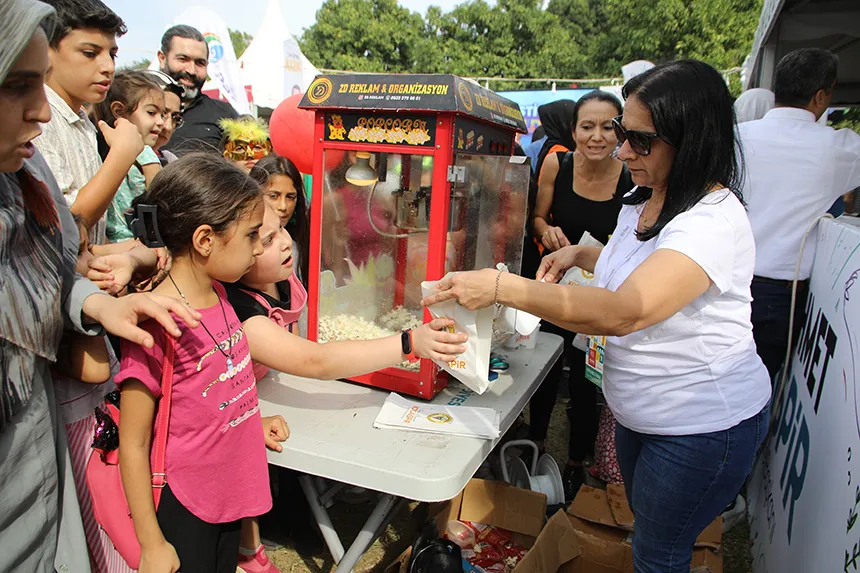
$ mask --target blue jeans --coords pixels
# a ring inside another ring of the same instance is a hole
[[[727,430],[704,434],[680,436],[668,436],[641,434],[616,424],[616,448],[630,506],[635,516],[635,532],[633,538],[633,559],[636,573],[689,573],[694,543],[699,534],[717,517],[736,496],[751,471],[756,454],[767,432],[769,410],[767,406],[760,413]]]

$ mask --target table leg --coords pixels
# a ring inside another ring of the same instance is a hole
[[[338,563],[343,559],[345,551],[341,542],[333,526],[326,510],[324,506],[320,504],[320,497],[313,482],[313,477],[308,475],[301,475],[298,479],[308,501],[309,505],[323,537],[335,562]]]
[[[383,494],[353,543],[339,562],[335,573],[350,573],[355,565],[370,545],[374,542],[395,512],[391,510],[401,506],[401,502],[405,501],[388,494]]]

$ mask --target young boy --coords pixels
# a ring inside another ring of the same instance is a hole
[[[96,128],[87,117],[82,106],[103,101],[113,80],[117,47],[116,39],[127,31],[123,20],[99,0],[46,0],[56,11],[55,27],[49,39],[49,57],[51,68],[47,77],[45,90],[51,110],[52,120],[42,126],[43,133],[35,142],[54,174],[73,214],[79,215],[90,230],[90,242],[102,245],[105,241],[105,214],[119,186],[143,148],[143,141],[136,127],[124,119],[117,120],[114,129],[100,122],[99,128],[110,146],[110,152],[103,164],[97,152]]]

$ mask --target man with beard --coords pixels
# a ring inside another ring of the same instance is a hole
[[[177,25],[168,29],[162,37],[161,48],[157,55],[161,71],[167,74],[183,86],[185,90],[182,115],[184,121],[181,127],[177,128],[164,148],[178,155],[188,151],[205,149],[207,145],[222,152],[221,145],[222,133],[218,123],[222,118],[236,118],[237,114],[230,104],[209,97],[202,93],[201,89],[207,77],[208,59],[209,51],[203,35],[195,28],[185,25]]]

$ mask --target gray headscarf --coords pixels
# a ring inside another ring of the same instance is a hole
[[[53,7],[36,0],[1,0],[0,5],[0,56],[0,83],[4,82],[10,70],[29,42],[37,28],[44,19],[54,13]]]

